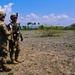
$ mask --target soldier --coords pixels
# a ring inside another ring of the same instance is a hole
[[[10,71],[11,69],[7,67],[7,65],[6,60],[8,51],[7,50],[7,40],[11,39],[9,38],[10,32],[8,31],[4,22],[6,14],[4,12],[0,11],[0,67],[2,70],[3,71]]]
[[[14,65],[15,64],[22,61],[18,60],[19,54],[21,49],[20,48],[20,44],[19,38],[20,36],[22,42],[23,40],[23,39],[22,35],[20,31],[20,27],[17,22],[18,15],[14,14],[13,13],[10,17],[11,21],[12,22],[8,24],[8,29],[11,33],[11,40],[9,42],[10,56],[11,61]]]

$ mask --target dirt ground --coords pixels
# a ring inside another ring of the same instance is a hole
[[[61,36],[59,37],[49,37],[51,36],[45,37],[41,37],[42,33],[40,31],[36,30],[31,30],[33,31],[21,31],[23,35],[24,40],[23,41],[22,43],[21,41],[21,50],[19,58],[22,62],[23,63],[15,64],[8,64],[10,68],[11,68],[13,69],[9,72],[0,72],[0,75],[75,75],[75,32],[73,31],[63,31],[61,32]],[[8,56],[8,61],[9,59],[9,54]]]

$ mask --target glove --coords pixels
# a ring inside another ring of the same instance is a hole
[[[23,37],[21,35],[21,41],[23,41]]]

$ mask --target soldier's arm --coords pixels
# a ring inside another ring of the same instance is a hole
[[[23,41],[23,37],[21,32],[20,31],[20,27],[17,23],[17,30],[19,34],[19,36],[21,39],[21,41]]]
[[[9,24],[7,26],[9,32],[12,34],[12,26],[13,25]]]
[[[19,35],[21,39],[21,41],[23,41],[23,37],[21,32],[19,32]]]
[[[1,27],[3,31],[4,36],[6,36],[8,38],[10,34],[10,32],[8,31],[6,26],[4,22],[2,24],[1,22]]]

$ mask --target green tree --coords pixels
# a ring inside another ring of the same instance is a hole
[[[39,21],[38,24],[39,25],[40,25]]]
[[[26,30],[26,26],[22,26],[22,29]]]
[[[45,28],[42,24],[40,27],[39,25],[39,29],[43,30]]]

